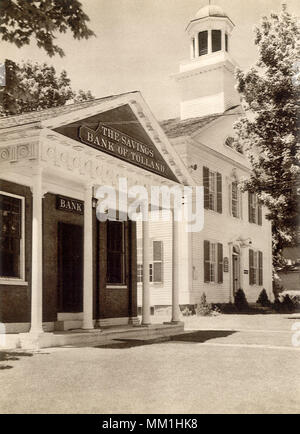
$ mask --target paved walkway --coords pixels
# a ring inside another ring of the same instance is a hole
[[[300,320],[299,316],[280,315],[250,316],[225,315],[220,317],[200,319],[201,330],[187,330],[185,334],[176,337],[170,342],[147,344],[137,340],[115,341],[101,347],[47,349],[35,354],[18,352],[0,353],[0,413],[153,413],[300,413],[300,349],[292,346],[291,325]]]

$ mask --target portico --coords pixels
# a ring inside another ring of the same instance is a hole
[[[138,325],[136,294],[136,230],[134,220],[99,222],[96,216],[96,188],[102,185],[112,186],[119,195],[119,178],[125,178],[129,186],[142,185],[149,191],[152,186],[194,185],[189,173],[174,150],[139,93],[132,93],[1,120],[0,133],[2,139],[0,147],[1,185],[0,191],[7,195],[18,192],[18,197],[24,197],[26,211],[19,217],[24,220],[24,233],[20,234],[25,241],[26,246],[17,259],[25,265],[25,275],[0,276],[0,319],[11,339],[15,336],[16,345],[27,347],[42,341],[42,346],[51,346],[56,332],[74,329],[89,331],[115,325]],[[142,326],[150,326],[149,264],[149,222],[143,221],[143,260],[144,270]],[[179,278],[180,262],[178,236],[179,223],[173,221],[173,260],[172,323],[179,324]],[[23,315],[18,317],[17,303],[23,303]],[[18,294],[18,299],[14,299],[14,292]],[[105,142],[105,134],[110,141]]]

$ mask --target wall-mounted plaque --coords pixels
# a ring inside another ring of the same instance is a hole
[[[84,202],[79,200],[73,199],[67,197],[61,196],[56,196],[56,209],[63,211],[70,212],[83,215],[84,213]]]

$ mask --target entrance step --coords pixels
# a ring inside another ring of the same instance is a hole
[[[82,320],[78,319],[73,319],[75,320],[70,320],[56,321],[54,324],[54,330],[57,331],[63,331],[79,329],[82,327]]]
[[[105,329],[82,330],[58,331],[51,333],[44,333],[38,336],[38,342],[34,340],[34,348],[30,343],[30,336],[21,338],[20,346],[25,349],[37,349],[42,348],[66,346],[90,346],[103,345],[106,343],[121,341],[134,342],[138,342],[137,344],[142,344],[161,342],[169,340],[171,336],[181,334],[184,330],[184,323],[179,323],[177,324],[154,324],[147,326],[130,326],[108,327]],[[31,335],[29,333],[25,335]]]

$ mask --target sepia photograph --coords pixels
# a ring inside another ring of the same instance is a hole
[[[0,415],[86,415],[81,429],[106,431],[201,430],[203,415],[299,414],[300,405],[300,2],[291,0],[0,0]],[[74,418],[69,427],[74,433],[80,427]]]

